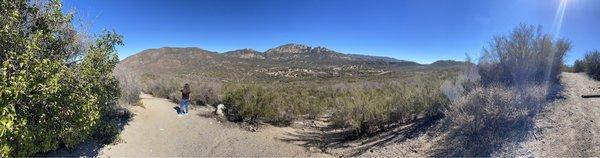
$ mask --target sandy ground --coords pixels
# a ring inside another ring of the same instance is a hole
[[[211,118],[211,111],[207,108],[198,108],[190,111],[188,116],[178,117],[174,108],[177,105],[165,99],[155,98],[149,95],[142,95],[142,101],[145,107],[136,107],[132,110],[135,115],[132,121],[125,127],[120,136],[120,142],[113,145],[109,145],[104,147],[98,151],[98,156],[103,157],[145,157],[149,156],[168,157],[260,157],[326,157],[329,156],[321,153],[308,151],[303,147],[284,142],[279,138],[286,137],[286,133],[293,132],[292,128],[266,127],[261,129],[260,132],[252,132],[241,129],[236,124],[219,121],[215,118]]]
[[[566,99],[562,100],[558,100],[548,106],[535,120],[536,125],[533,136],[528,140],[521,144],[522,151],[520,151],[523,156],[546,157],[596,157],[600,156],[600,98],[582,98],[581,95],[600,94],[600,82],[589,79],[585,74],[563,73],[562,80]]]

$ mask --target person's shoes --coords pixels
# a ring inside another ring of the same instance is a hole
[[[179,117],[182,117],[184,115],[182,114],[178,114]]]

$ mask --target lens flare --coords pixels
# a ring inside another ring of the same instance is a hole
[[[553,23],[553,35],[554,39],[560,38],[560,33],[562,26],[568,0],[560,0],[560,3],[556,12]],[[555,60],[555,56],[556,50],[552,50],[554,51],[551,51],[551,55],[550,58],[548,58],[550,65],[547,67],[546,81],[550,81],[550,79],[552,72],[552,66],[549,66],[554,64]],[[546,90],[550,90],[550,83],[546,83]]]
[[[553,29],[554,37],[557,38],[560,36],[560,31],[562,27],[563,21],[568,0],[560,0],[560,3],[555,15],[553,23]]]

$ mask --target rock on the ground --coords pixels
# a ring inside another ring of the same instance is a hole
[[[215,112],[218,116],[224,116],[224,114],[225,106],[222,104],[218,104]]]

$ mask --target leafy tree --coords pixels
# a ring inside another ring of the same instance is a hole
[[[0,135],[0,156],[28,156],[55,149],[61,146],[71,147],[87,139],[101,116],[114,102],[119,93],[118,83],[110,73],[117,62],[114,46],[121,43],[121,36],[111,32],[106,32],[91,45],[86,45],[82,39],[83,35],[75,30],[71,23],[73,15],[62,13],[61,4],[59,0],[47,1],[0,0]]]

